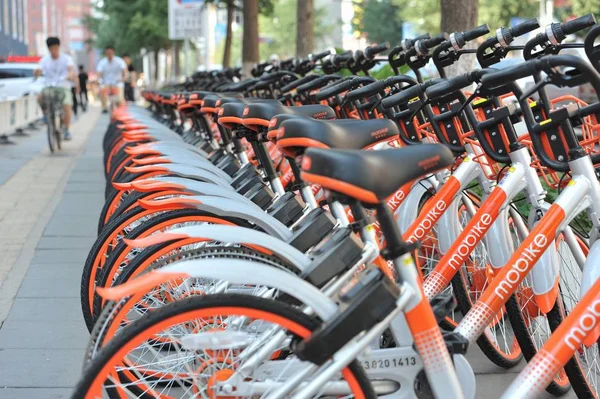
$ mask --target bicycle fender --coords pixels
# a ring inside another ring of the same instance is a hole
[[[580,298],[583,298],[588,291],[600,277],[600,240],[596,240],[592,245],[589,252],[584,265],[582,279],[580,289]]]
[[[204,195],[222,197],[252,204],[254,203],[246,197],[239,194],[231,187],[226,187],[181,177],[161,176],[140,180],[135,180],[131,183],[131,187],[138,191],[159,191],[167,189],[179,189],[186,192],[198,195]]]
[[[126,241],[128,245],[138,248],[143,248],[160,243],[177,239],[183,239],[196,238],[200,241],[215,241],[228,244],[235,244],[253,246],[257,247],[268,252],[274,253],[303,272],[310,265],[311,259],[297,249],[275,237],[255,230],[238,226],[218,225],[203,225],[201,226],[189,226],[170,229],[165,232],[152,235],[148,237]]]
[[[489,259],[491,265],[496,271],[504,266],[509,260],[515,249],[508,221],[509,215],[509,211],[508,207],[506,207],[500,211],[500,214],[484,236],[483,240]]]
[[[137,277],[121,285],[109,288],[98,288],[98,292],[104,299],[116,301],[126,297],[145,292],[163,283],[184,278],[193,278],[212,279],[237,284],[265,286],[279,290],[309,306],[316,315],[325,321],[333,318],[338,314],[339,310],[335,302],[315,287],[290,272],[277,269],[273,267],[239,259],[197,259],[193,260],[183,260]]]
[[[140,165],[159,163],[163,163],[176,164],[190,166],[209,171],[225,181],[232,181],[231,177],[222,170],[213,164],[197,155],[198,154],[192,154],[186,151],[185,151],[170,155],[160,155],[155,157],[151,157],[138,159],[133,159],[133,163]]]
[[[412,224],[417,218],[419,210],[419,206],[423,197],[428,194],[428,190],[432,190],[434,186],[428,179],[415,183],[404,200],[395,213],[397,225],[403,234]]]
[[[126,167],[126,170],[133,173],[140,173],[148,171],[159,170],[163,171],[168,174],[173,174],[177,176],[217,184],[223,187],[231,187],[229,183],[232,179],[225,180],[209,170],[187,165],[167,163],[163,163],[159,164],[142,166]]]
[[[254,204],[240,203],[239,201],[221,197],[203,196],[186,196],[155,200],[139,200],[140,205],[146,209],[177,209],[179,204],[184,207],[193,208],[213,213],[220,216],[234,217],[249,221],[254,224],[260,227],[268,233],[284,240],[289,239],[293,234],[286,226]]]
[[[554,307],[558,293],[559,269],[559,258],[555,239],[553,241],[534,266],[530,273],[532,285],[533,294],[540,311],[546,314]]]

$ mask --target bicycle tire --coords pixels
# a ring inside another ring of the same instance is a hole
[[[47,138],[49,146],[51,153],[54,153],[56,150],[56,145],[55,141],[56,137],[54,131],[56,127],[54,123],[55,122],[54,113],[50,108],[46,113],[47,133]]]
[[[128,347],[133,346],[145,341],[144,335],[154,336],[152,330],[172,322],[201,314],[223,314],[224,309],[231,309],[232,314],[258,314],[282,324],[289,326],[299,326],[310,333],[318,328],[320,323],[316,318],[308,316],[297,309],[282,303],[252,296],[246,295],[217,294],[206,297],[191,297],[171,304],[155,311],[140,319],[121,331],[102,348],[96,357],[88,364],[74,390],[73,398],[82,398],[92,394],[89,387],[103,386],[106,380],[106,376],[98,374],[104,369],[112,369],[122,363],[120,354],[127,351]],[[355,358],[348,366],[344,376],[351,384],[355,397],[373,399],[377,397],[370,382],[361,366]],[[121,374],[118,376],[127,381],[127,377]]]
[[[538,350],[534,341],[530,334],[524,318],[523,317],[522,310],[515,294],[511,295],[506,304],[507,313],[524,356],[528,363],[536,354]],[[552,395],[557,396],[561,396],[565,394],[570,390],[571,386],[565,373],[565,375],[561,382],[556,376],[551,383],[546,387],[546,391]]]
[[[214,217],[211,213],[194,209],[182,209],[170,211],[160,214],[145,222],[135,228],[127,234],[127,239],[134,239],[151,235],[158,229],[168,229],[175,225],[193,222],[202,222],[201,218]],[[121,259],[131,253],[132,248],[130,247],[121,240],[112,250],[101,270],[96,273],[95,284],[96,287],[105,287],[116,278],[115,274],[120,273],[123,266],[120,263],[125,259]],[[219,220],[242,227],[250,227],[250,225],[241,219],[220,216]],[[94,305],[99,306],[100,297],[94,293]],[[198,220],[193,219],[198,218]]]
[[[598,386],[595,387],[591,385],[589,380],[586,375],[579,360],[579,356],[573,356],[564,367],[565,372],[570,382],[572,387],[578,398],[592,398],[598,396]],[[547,315],[548,321],[550,328],[553,332],[558,328],[571,309],[565,309],[563,297],[562,280],[559,284],[559,296],[556,301],[555,305]],[[589,351],[599,354],[600,344],[597,342],[594,346],[575,352],[582,355]],[[584,244],[587,245],[581,238],[579,234],[575,232],[580,245]],[[576,290],[579,295],[579,286]],[[580,298],[578,294],[576,299]]]
[[[168,242],[155,245],[145,249],[139,254],[132,261],[118,276],[112,285],[117,286],[123,284],[140,275],[184,259],[220,258],[220,257],[241,259],[256,262],[289,271],[297,275],[301,272],[298,269],[274,256],[262,254],[252,248],[242,247],[207,247],[184,249],[175,254],[162,256],[162,253],[175,251],[174,247],[182,247],[186,246],[181,240],[177,242]],[[95,323],[90,335],[87,358],[91,359],[96,348],[95,344],[100,339],[103,343],[110,323],[118,322],[119,329],[127,325],[128,321],[121,318],[116,319],[114,307],[119,306],[119,312],[125,306],[132,309],[136,304],[126,301],[122,303],[109,301],[102,305],[99,301],[94,303],[94,311]]]

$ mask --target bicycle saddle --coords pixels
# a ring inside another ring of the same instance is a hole
[[[277,136],[277,145],[289,152],[296,153],[310,147],[344,149],[366,149],[378,143],[398,137],[399,131],[397,125],[392,121],[388,119],[360,120],[333,120],[327,121],[295,118],[284,121],[280,126]]]
[[[455,161],[450,149],[440,144],[421,144],[404,148],[379,151],[347,150],[331,150],[315,148],[308,148],[302,162],[302,179],[307,182],[321,185],[324,188],[356,199],[364,203],[375,204],[383,201],[395,192],[400,187],[407,183],[443,168],[450,166]]]
[[[278,102],[276,103],[256,103],[248,104],[243,114],[244,125],[249,128],[255,130],[260,126],[264,127],[268,127],[271,119],[277,115],[284,114],[290,114],[320,119],[332,119],[336,117],[335,113],[331,107],[323,105],[285,106]]]

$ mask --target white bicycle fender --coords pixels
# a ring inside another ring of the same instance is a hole
[[[286,240],[292,236],[292,232],[283,224],[273,217],[266,213],[260,208],[254,204],[241,203],[238,201],[220,197],[200,196],[185,197],[190,198],[201,202],[193,205],[198,209],[205,210],[223,216],[231,216],[250,221],[260,227],[268,233],[273,235],[281,239]]]
[[[498,217],[484,236],[483,240],[492,268],[499,269],[505,266],[514,252],[515,249],[508,221],[508,208],[503,208]]]
[[[133,185],[146,182],[150,183],[154,182],[158,183],[173,184],[181,187],[184,191],[199,195],[203,195],[221,197],[227,198],[250,204],[254,204],[251,200],[244,196],[239,194],[231,187],[225,187],[209,183],[181,177],[165,176],[159,176],[135,181]]]
[[[590,288],[600,277],[600,240],[596,240],[591,247],[584,266],[582,279],[580,289],[580,299],[584,296]]]
[[[558,282],[559,274],[559,259],[555,240],[554,240],[536,263],[530,273],[532,284],[532,289],[538,306],[543,313],[548,313],[554,305],[558,292],[554,288]]]
[[[190,238],[205,238],[211,241],[215,241],[232,244],[248,244],[262,247],[276,254],[298,268],[300,271],[304,271],[311,264],[311,259],[297,249],[275,237],[255,230],[237,226],[217,225],[203,225],[199,226],[188,226],[168,230],[167,233],[171,234],[184,235]]]
[[[442,215],[436,224],[437,228],[436,235],[438,239],[439,250],[442,255],[447,253],[449,249],[454,243],[463,230],[459,219],[458,212],[461,202],[461,196],[457,196]]]
[[[225,187],[231,187],[230,184],[231,179],[226,180],[206,169],[203,169],[193,166],[178,164],[163,163],[163,164],[150,165],[152,166],[164,169],[169,173],[182,177],[213,183]]]
[[[432,184],[427,180],[423,180],[413,185],[413,186],[404,200],[395,213],[397,222],[400,232],[404,233],[412,224],[416,219],[418,215],[420,201],[428,192],[428,190],[433,188]]]
[[[277,289],[297,299],[302,303],[308,306],[323,320],[328,320],[336,316],[338,312],[338,307],[333,300],[324,294],[320,290],[292,273],[261,264],[235,259],[199,259],[180,261],[159,269],[151,273],[164,273],[167,281],[171,279],[173,274],[186,274],[193,278],[207,278],[226,281],[237,284],[259,285]]]

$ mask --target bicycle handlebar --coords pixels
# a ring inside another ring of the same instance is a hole
[[[308,57],[312,62],[315,62],[324,58],[332,54],[335,54],[335,50],[332,51],[332,49],[328,49],[328,50],[315,54],[309,54]]]
[[[367,59],[371,59],[376,55],[387,50],[389,48],[389,44],[388,43],[384,43],[379,45],[367,47],[364,51],[364,54]]]
[[[337,83],[320,91],[320,92],[315,95],[315,101],[321,101],[334,96],[340,94],[353,88],[361,84],[368,83],[375,81],[375,79],[371,77],[356,77]]]
[[[310,82],[316,79],[320,78],[320,76],[315,74],[311,74],[303,77],[286,85],[281,88],[281,93],[285,93],[297,88],[302,85],[306,83]]]
[[[439,98],[467,87],[477,80],[477,79],[481,74],[481,70],[475,70],[468,73],[451,78],[436,84],[427,88],[425,92],[428,98],[433,99]]]
[[[537,18],[533,18],[507,29],[508,30],[513,39],[528,33],[540,27],[539,22]],[[513,41],[511,39],[508,44]],[[505,28],[500,28],[503,29]]]
[[[565,35],[572,34],[592,26],[592,25],[596,24],[596,20],[594,15],[590,13],[590,14],[568,21],[562,24],[561,28]]]

